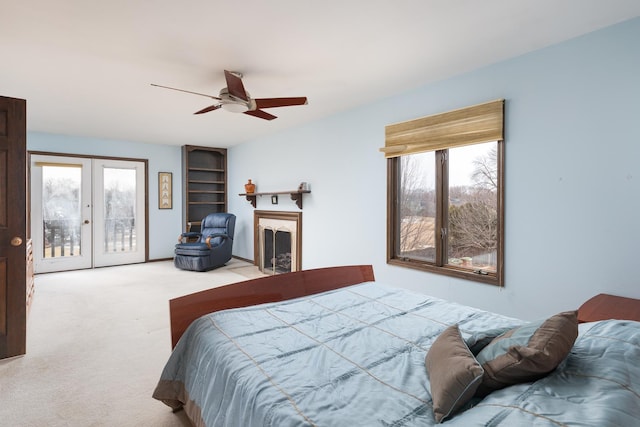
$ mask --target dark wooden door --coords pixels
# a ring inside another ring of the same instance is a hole
[[[0,97],[0,359],[24,354],[26,350],[26,243],[27,239],[26,180],[26,100]]]

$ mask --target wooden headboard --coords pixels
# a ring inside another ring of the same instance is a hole
[[[355,265],[314,269],[276,275],[235,283],[187,295],[170,300],[170,314],[172,349],[176,345],[179,339],[190,324],[198,318],[206,314],[221,310],[242,307],[270,302],[276,302],[310,295],[374,280],[373,266],[369,265]]]

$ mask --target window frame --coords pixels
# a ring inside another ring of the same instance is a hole
[[[487,272],[481,273],[447,264],[446,256],[447,252],[447,240],[443,238],[443,229],[448,230],[446,210],[449,185],[448,180],[448,160],[443,162],[442,158],[449,149],[435,150],[436,164],[441,164],[436,169],[436,222],[435,226],[436,254],[436,263],[399,256],[395,251],[399,248],[400,232],[399,209],[398,205],[401,181],[400,170],[401,156],[387,158],[387,264],[420,270],[447,276],[504,287],[504,155],[505,146],[504,139],[499,139],[497,143],[497,161],[498,175],[497,200],[498,227],[496,272]]]

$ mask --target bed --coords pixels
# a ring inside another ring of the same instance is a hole
[[[172,341],[174,348],[152,396],[176,410],[184,409],[195,426],[426,426],[441,423],[454,426],[637,426],[640,418],[640,322],[628,320],[606,320],[577,324],[577,311],[567,311],[536,322],[526,322],[376,282],[371,266],[346,266],[296,272],[246,281],[170,300]]]

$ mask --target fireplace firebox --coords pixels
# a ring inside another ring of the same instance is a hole
[[[272,211],[254,211],[254,257],[255,263],[264,274],[279,274],[297,271],[301,269],[302,212]]]

